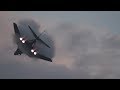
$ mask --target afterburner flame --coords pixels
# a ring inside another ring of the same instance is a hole
[[[38,52],[34,52],[34,55],[38,54],[36,53]]]
[[[32,48],[31,50],[32,54],[34,51]]]
[[[24,39],[20,37],[21,42],[22,40]]]
[[[22,40],[22,43],[25,43],[25,40]]]

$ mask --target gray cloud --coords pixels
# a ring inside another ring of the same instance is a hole
[[[119,37],[119,33],[118,35],[114,34],[109,31],[104,29],[104,30],[97,29],[93,27],[93,28],[86,29],[85,27],[81,28],[77,25],[73,27],[75,28],[71,30],[64,30],[66,28],[62,27],[59,29],[59,27],[58,26],[57,30],[63,29],[63,30],[61,30],[62,37],[64,37],[62,45],[62,48],[64,48],[64,51],[61,51],[61,53],[65,52],[69,54],[68,56],[71,56],[71,59],[72,57],[74,62],[71,67],[74,68],[78,69],[82,74],[82,71],[86,72],[89,76],[89,78],[119,78],[119,65],[120,61],[119,60],[120,56],[120,52]],[[66,66],[68,62],[69,64],[69,57],[66,57]],[[65,23],[66,27],[68,26]],[[61,23],[64,24],[64,23],[65,22]],[[59,31],[58,31],[59,33],[61,32]],[[72,26],[71,24],[70,27]],[[65,34],[62,34],[63,33]]]

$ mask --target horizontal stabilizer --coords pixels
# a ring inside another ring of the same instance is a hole
[[[21,49],[17,49],[14,54],[15,55],[21,55],[22,53],[23,52],[19,50]]]

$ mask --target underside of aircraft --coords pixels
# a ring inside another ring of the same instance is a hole
[[[14,55],[18,55],[25,54],[29,56],[29,57],[33,57],[36,58],[41,59],[52,62],[53,61],[49,58],[43,55],[39,54],[38,50],[35,46],[37,40],[38,41],[42,43],[47,47],[50,48],[50,46],[46,44],[43,40],[39,38],[39,35],[38,37],[29,25],[28,26],[29,28],[35,38],[36,39],[29,40],[22,36],[19,29],[18,28],[17,24],[15,23],[13,23],[15,35],[16,35],[17,43],[18,47],[16,51],[15,50]]]

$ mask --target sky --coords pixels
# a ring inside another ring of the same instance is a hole
[[[0,11],[0,78],[11,79],[23,79],[27,79],[31,78],[36,79],[111,79],[120,78],[120,22],[120,12],[118,11]],[[14,29],[13,26],[13,22],[16,22],[19,26],[19,27],[23,34],[24,34],[30,38],[34,38],[33,37],[29,31],[25,27],[26,24],[29,24],[35,31],[39,36],[39,33],[45,30],[45,34],[41,38],[51,45],[53,47],[50,49],[48,49],[38,44],[39,47],[41,47],[40,52],[52,58],[53,62],[51,63],[40,59],[38,60],[34,60],[33,58],[29,58],[28,56],[24,54],[20,56],[14,56],[14,53],[17,48],[17,46],[13,40]]]

